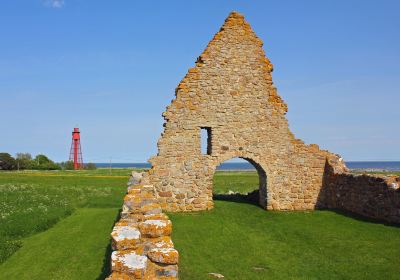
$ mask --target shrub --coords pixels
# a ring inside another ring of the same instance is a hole
[[[0,153],[0,170],[12,170],[16,169],[16,162],[15,160],[10,154],[6,153]]]
[[[96,165],[93,163],[89,163],[85,164],[84,168],[88,170],[93,170],[97,169]]]
[[[61,164],[62,168],[65,170],[74,170],[74,166],[73,161],[70,160],[62,163]]]
[[[34,164],[32,157],[30,153],[17,153],[16,156],[16,161],[17,169],[31,169]]]
[[[33,164],[32,169],[41,170],[60,170],[61,168],[61,166],[55,163],[46,156],[42,154],[40,154],[36,156],[33,162]]]

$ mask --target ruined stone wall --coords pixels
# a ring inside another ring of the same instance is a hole
[[[253,164],[261,174],[265,174],[266,184],[260,184],[260,205],[267,209],[282,210],[299,210],[314,209],[318,202],[327,157],[334,157],[339,166],[344,166],[337,156],[320,150],[317,145],[306,145],[300,140],[296,139],[290,131],[286,117],[287,106],[277,93],[272,81],[271,73],[273,68],[262,47],[263,43],[240,14],[234,12],[230,14],[222,27],[196,61],[196,66],[190,69],[176,89],[176,97],[163,115],[166,121],[164,131],[158,142],[158,155],[150,159],[152,167],[144,180],[156,187],[156,195],[163,209],[170,211],[193,211],[209,209],[213,207],[212,197],[213,177],[216,167],[225,161],[237,157],[244,158]],[[200,128],[207,128],[211,134],[209,154],[201,154]]]
[[[400,224],[400,177],[371,175],[365,174],[360,175],[345,173],[336,173],[328,164],[326,172],[326,176],[324,179],[324,186],[321,192],[321,201],[323,201],[322,207],[342,210],[377,220]]]
[[[144,185],[140,183],[141,177],[139,173],[133,172],[129,183],[128,192],[124,199],[124,202],[120,220],[115,225],[111,234],[112,247],[111,264],[112,273],[106,280],[140,279],[147,280],[171,280],[178,279],[178,264],[179,254],[174,245],[170,237],[172,230],[172,224],[168,217],[163,213],[159,204],[154,195],[154,187],[151,185]]]

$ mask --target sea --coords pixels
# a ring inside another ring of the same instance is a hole
[[[400,161],[349,161],[345,163],[349,169],[355,170],[378,171],[400,171]],[[151,164],[147,163],[95,163],[97,167],[102,168],[109,168],[110,166],[113,168],[139,168],[143,169],[150,168]],[[246,162],[226,162],[217,167],[217,170],[254,170],[254,167],[250,163]]]

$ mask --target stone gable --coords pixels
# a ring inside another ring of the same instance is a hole
[[[195,67],[191,68],[176,89],[176,96],[163,114],[165,120],[164,131],[158,142],[158,154],[150,159],[152,167],[144,179],[155,186],[157,195],[163,208],[168,211],[190,211],[211,209],[213,205],[212,197],[213,177],[216,167],[225,161],[237,157],[245,159],[255,166],[260,176],[260,205],[266,209],[285,210],[302,210],[315,209],[322,184],[326,161],[330,157],[339,167],[346,168],[337,156],[321,150],[315,145],[306,145],[290,132],[286,116],[287,106],[277,93],[271,74],[273,67],[262,48],[263,44],[241,14],[232,11],[221,28],[198,58]],[[201,129],[208,131],[208,153],[201,152]]]

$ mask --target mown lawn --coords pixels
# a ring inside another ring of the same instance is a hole
[[[174,226],[173,239],[176,247],[180,252],[180,279],[212,279],[207,275],[211,272],[223,274],[226,279],[393,279],[400,279],[400,228],[379,223],[374,223],[330,211],[296,212],[281,212],[265,211],[257,206],[245,202],[215,201],[215,208],[209,212],[191,213],[169,213]],[[256,172],[218,172],[214,178],[214,193],[226,193],[230,191],[244,193],[257,189],[258,177]]]
[[[118,215],[119,208],[79,208],[70,216],[64,219],[49,229],[45,231],[23,239],[23,246],[8,259],[0,268],[0,279],[103,279],[109,275],[108,266],[110,254],[109,237],[113,223]]]
[[[0,279],[93,279],[102,273],[104,255],[109,242],[108,237],[122,203],[130,170],[124,169],[113,169],[111,173],[107,170],[98,169],[93,171],[64,171],[42,172],[35,171],[17,172],[0,172],[0,264]],[[51,232],[71,219],[76,223],[76,227],[64,227],[61,236],[52,235]],[[58,246],[44,247],[39,243],[54,244],[62,235],[72,237],[62,239]],[[81,269],[76,263],[81,263],[87,270],[78,278],[72,276]],[[48,249],[59,253],[54,256],[65,256],[53,258],[49,263]],[[80,244],[81,251],[71,254],[77,244]],[[92,252],[85,258],[84,250]],[[93,250],[92,246],[97,246],[98,254]],[[34,274],[35,270],[40,270],[42,274]],[[58,270],[58,275],[53,274],[54,270]],[[23,271],[33,272],[25,275]],[[80,219],[74,218],[79,214]]]
[[[244,202],[215,201],[215,207],[212,211],[197,213],[178,213],[170,214],[174,227],[173,240],[181,255],[180,270],[182,280],[212,279],[206,273],[215,272],[225,275],[225,279],[400,279],[400,228],[360,220],[330,211],[300,212],[295,213],[267,212],[254,205]],[[108,274],[109,252],[109,235],[122,203],[130,170],[124,169],[102,169],[91,171],[23,172],[0,172],[0,263],[0,279],[103,279]],[[230,191],[244,193],[257,189],[258,181],[256,172],[217,172],[214,181],[214,192],[219,195]]]
[[[217,171],[214,177],[214,186],[213,193],[218,194],[226,194],[230,191],[236,193],[240,193],[244,194],[258,189],[259,179],[256,171]]]
[[[225,279],[371,279],[400,279],[400,228],[362,221],[330,211],[298,212],[277,212],[265,211],[254,205],[224,201],[216,201],[214,210],[200,213],[174,213],[169,214],[174,226],[173,240],[180,253],[180,271],[181,279],[210,279],[207,274],[211,272],[224,274]]]

